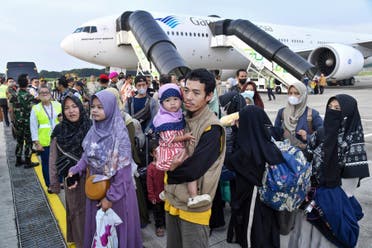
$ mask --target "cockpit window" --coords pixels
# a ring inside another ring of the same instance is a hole
[[[77,28],[74,32],[74,33],[78,33],[82,32],[83,28],[84,27],[81,27]]]
[[[80,27],[75,30],[74,33],[86,32],[87,33],[93,33],[97,32],[97,27],[95,26],[87,26],[83,27]]]
[[[88,26],[84,27],[82,32],[86,32],[89,33],[90,32],[90,28],[91,27]]]

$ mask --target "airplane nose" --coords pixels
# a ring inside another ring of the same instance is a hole
[[[70,34],[69,36],[65,37],[62,41],[60,45],[63,50],[67,53],[71,55],[73,55],[74,51],[74,47],[73,36],[72,38]]]

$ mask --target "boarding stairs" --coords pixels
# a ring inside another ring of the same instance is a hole
[[[232,47],[242,55],[249,60],[249,64],[247,70],[248,71],[254,66],[258,73],[262,75],[268,75],[273,77],[282,83],[287,88],[296,81],[300,81],[289,73],[283,68],[276,63],[267,59],[244,42],[240,39],[234,35],[219,35],[211,38],[211,47]]]
[[[116,40],[117,46],[130,45],[131,45],[135,53],[138,60],[137,70],[137,74],[145,75],[145,73],[149,73],[152,75],[156,74],[157,75],[159,74],[154,65],[149,60],[133,34],[131,30],[127,31],[121,30],[116,33]]]
[[[317,70],[314,66],[292,51],[284,44],[252,23],[247,20],[240,20],[242,19],[232,20],[227,19],[209,23],[208,25],[212,33],[210,45],[211,48],[226,47],[231,47],[233,48],[250,61],[248,68],[249,70],[253,66],[262,74],[268,74],[281,82],[287,87],[294,82],[303,80],[301,79],[306,76],[311,79]]]
[[[116,38],[117,46],[131,45],[138,59],[138,66],[137,71],[144,72],[149,72],[153,75],[166,74],[174,74],[177,76],[185,76],[190,70],[178,52],[175,46],[168,36],[155,20],[151,14],[145,11],[125,11],[116,21]]]

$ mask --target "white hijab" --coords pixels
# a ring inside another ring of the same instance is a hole
[[[287,100],[287,104],[283,112],[283,127],[289,131],[290,133],[294,133],[296,131],[296,127],[299,119],[305,111],[306,110],[307,102],[307,91],[306,87],[303,83],[298,81],[299,82],[295,82],[289,87],[288,92],[292,86],[293,87],[300,93],[299,104],[295,105],[290,104]]]

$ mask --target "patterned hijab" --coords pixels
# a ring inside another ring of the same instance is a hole
[[[324,124],[325,139],[324,144],[324,167],[323,171],[324,175],[325,185],[330,186],[337,186],[341,184],[340,177],[347,178],[361,178],[369,176],[369,172],[366,151],[365,147],[363,129],[358,109],[357,102],[353,97],[345,94],[340,94],[328,100]],[[341,111],[332,110],[328,108],[329,103],[335,99],[338,101],[341,108]]]
[[[284,109],[283,116],[283,120],[284,128],[288,130],[291,133],[295,132],[297,124],[299,119],[305,111],[306,110],[307,102],[307,91],[306,87],[302,82],[296,81],[289,87],[288,92],[291,87],[294,87],[300,94],[300,103],[296,105],[292,105],[288,101],[286,106]]]
[[[80,158],[83,152],[82,144],[83,140],[90,128],[92,124],[80,100],[75,96],[71,94],[64,99],[62,103],[62,109],[63,119],[54,129],[51,137],[53,138],[56,137],[57,145],[65,152],[71,154],[76,158]],[[80,117],[77,122],[73,122],[69,121],[64,112],[65,105],[67,98],[71,100],[77,105],[79,109]],[[63,175],[67,175],[67,169],[76,164],[76,161],[70,159],[60,154],[60,155],[64,157],[56,162],[58,173]]]
[[[84,139],[83,144],[84,151],[87,156],[88,164],[94,168],[98,172],[110,177],[111,176],[115,175],[116,171],[124,167],[132,164],[131,146],[127,130],[119,109],[116,98],[111,92],[105,90],[99,92],[92,96],[92,102],[95,97],[100,101],[103,106],[105,115],[105,119],[101,121],[93,121],[93,125]]]
[[[80,158],[83,152],[81,145],[82,142],[89,129],[91,126],[91,122],[80,100],[76,96],[70,95],[65,98],[62,103],[62,112],[63,118],[62,122],[57,125],[53,131],[52,138],[56,137],[58,145],[65,151],[67,151],[71,153],[77,157]],[[79,109],[80,117],[77,122],[72,122],[68,120],[64,112],[65,105],[67,98],[71,100],[77,105]]]

